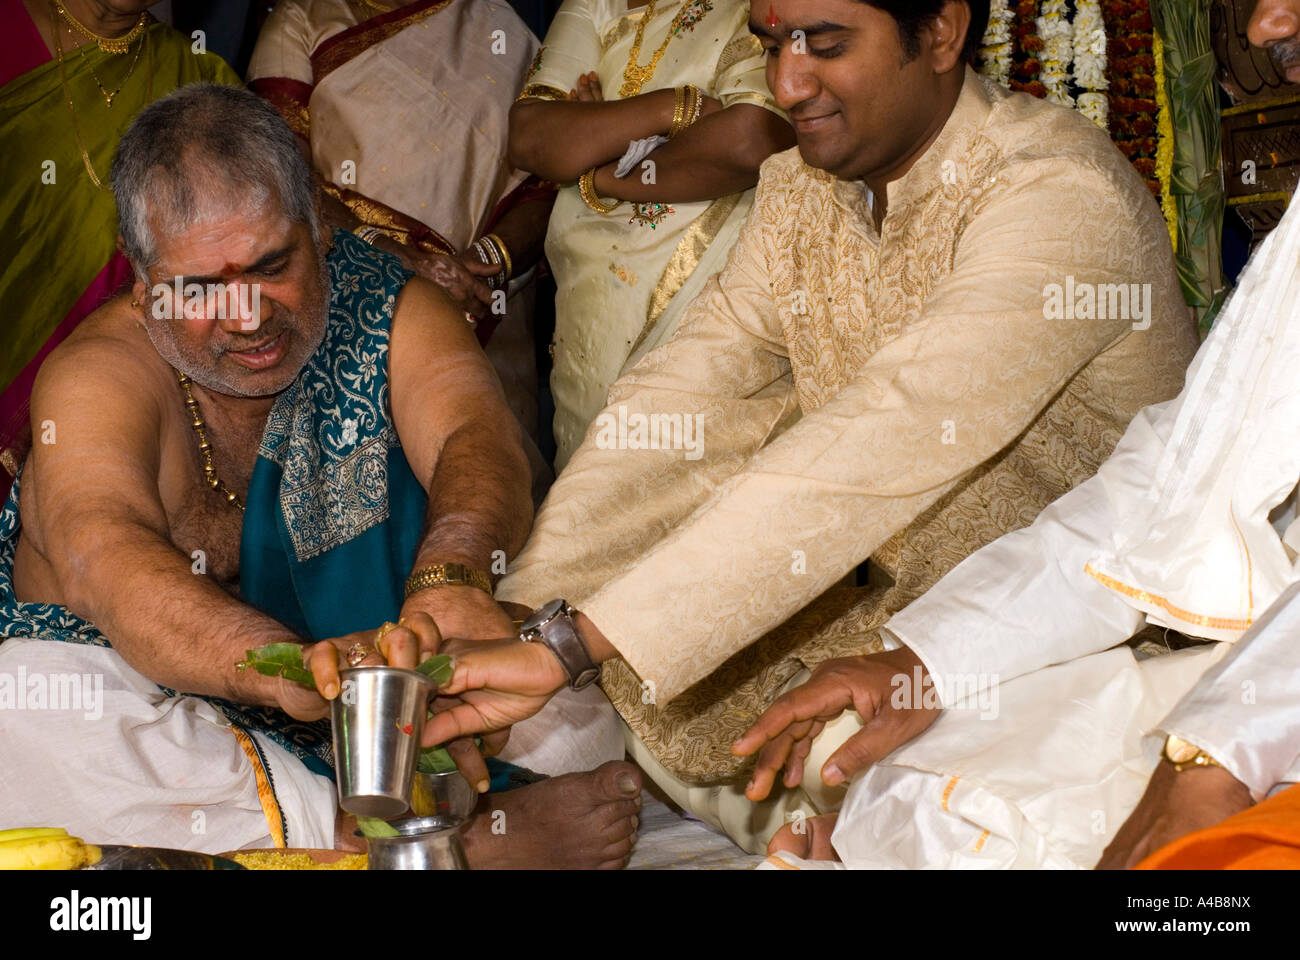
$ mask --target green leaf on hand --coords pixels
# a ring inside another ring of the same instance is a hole
[[[429,677],[435,687],[439,687],[450,679],[453,673],[452,660],[450,656],[441,654],[430,657],[417,666],[417,671]]]
[[[279,676],[314,690],[315,684],[312,673],[303,665],[302,645],[289,642],[268,644],[254,649],[246,650],[245,660],[239,662],[235,665],[237,670],[244,670],[250,667],[265,676]]]
[[[399,831],[383,819],[377,818],[357,816],[357,823],[362,835],[368,838],[383,838],[400,836]]]
[[[442,774],[456,771],[457,767],[448,750],[443,746],[422,749],[417,764],[417,771],[426,774]]]

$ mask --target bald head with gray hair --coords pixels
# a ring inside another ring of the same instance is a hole
[[[192,84],[179,89],[149,105],[139,113],[120,142],[110,171],[125,254],[141,277],[159,259],[150,210],[163,214],[156,222],[182,231],[217,211],[260,206],[275,196],[290,221],[308,225],[315,236],[317,225],[312,172],[289,126],[264,99],[242,88],[210,84]]]

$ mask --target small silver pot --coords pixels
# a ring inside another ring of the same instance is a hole
[[[411,815],[415,817],[438,817],[458,822],[464,822],[472,816],[479,796],[464,777],[457,771],[433,774],[417,772],[414,776],[410,804]]]
[[[461,839],[461,822],[441,817],[423,817],[391,822],[392,826],[400,832],[398,837],[368,838],[368,853],[367,870],[469,870]]]

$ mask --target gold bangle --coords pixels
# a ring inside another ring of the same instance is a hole
[[[405,597],[409,598],[412,594],[427,588],[446,585],[464,585],[473,586],[492,596],[491,577],[487,573],[456,563],[439,563],[414,571],[406,581],[405,590]]]
[[[690,127],[699,120],[702,112],[702,106],[704,95],[701,90],[693,85],[689,85],[692,96],[692,102],[689,112],[689,116],[685,123],[684,129]]]
[[[616,199],[607,203],[601,201],[596,192],[594,184],[595,167],[580,176],[578,183],[580,195],[585,203],[593,210],[602,214],[608,214],[618,207],[622,201]]]
[[[688,84],[683,87],[684,93],[682,115],[679,123],[676,123],[668,136],[674,137],[690,127],[699,119],[701,113],[703,97],[702,91],[693,84]]]
[[[686,114],[687,86],[677,86],[675,90],[675,104],[674,111],[668,134],[670,139],[680,133],[683,128],[683,121]]]
[[[354,235],[368,244],[373,246],[377,236],[381,235],[382,231],[377,227],[372,225],[363,224],[353,229]]]
[[[505,279],[508,280],[513,276],[513,271],[512,262],[507,248],[502,239],[494,233],[485,235],[485,239],[494,244],[501,256],[504,265],[505,273]]]

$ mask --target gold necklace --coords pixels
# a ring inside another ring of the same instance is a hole
[[[66,75],[61,39],[61,33],[56,24],[55,35],[56,56],[59,68],[62,90],[70,112],[71,124],[75,141],[80,151],[85,168],[94,186],[100,190],[112,194],[112,187],[105,186],[94,170],[87,151],[80,136],[75,108],[71,95]],[[148,59],[146,95],[145,100],[148,104],[152,99],[152,79],[153,73],[152,50],[150,45]],[[146,33],[142,42],[142,46],[149,44],[150,35]],[[118,91],[114,91],[114,96],[121,90],[120,86]]]
[[[624,80],[619,93],[624,99],[639,94],[644,84],[650,80],[673,38],[679,35],[684,28],[692,30],[696,22],[713,7],[710,0],[685,0],[670,25],[666,36],[647,64],[643,65],[638,63],[646,25],[654,17],[656,0],[650,0],[637,27],[627,64],[623,74]]]
[[[190,378],[177,370],[177,378],[185,396],[185,403],[191,418],[191,424],[198,441],[205,481],[210,488],[222,494],[228,503],[236,507],[243,513],[244,506],[237,494],[230,490],[217,475],[214,467],[212,448],[206,432],[206,425],[192,391]]]
[[[122,81],[116,89],[109,93],[98,77],[92,64],[86,63],[94,80],[105,100],[107,106],[111,108],[113,99],[123,88],[129,80],[140,58],[141,52],[148,40],[146,36],[136,48],[136,53]],[[83,46],[82,55],[85,59],[87,48]]]
[[[116,37],[107,37],[93,32],[68,12],[58,0],[53,0],[53,4],[59,16],[75,31],[90,41],[95,42],[101,51],[107,53],[122,54],[128,52],[131,44],[144,30],[148,13],[142,12],[134,25],[126,34]]]

